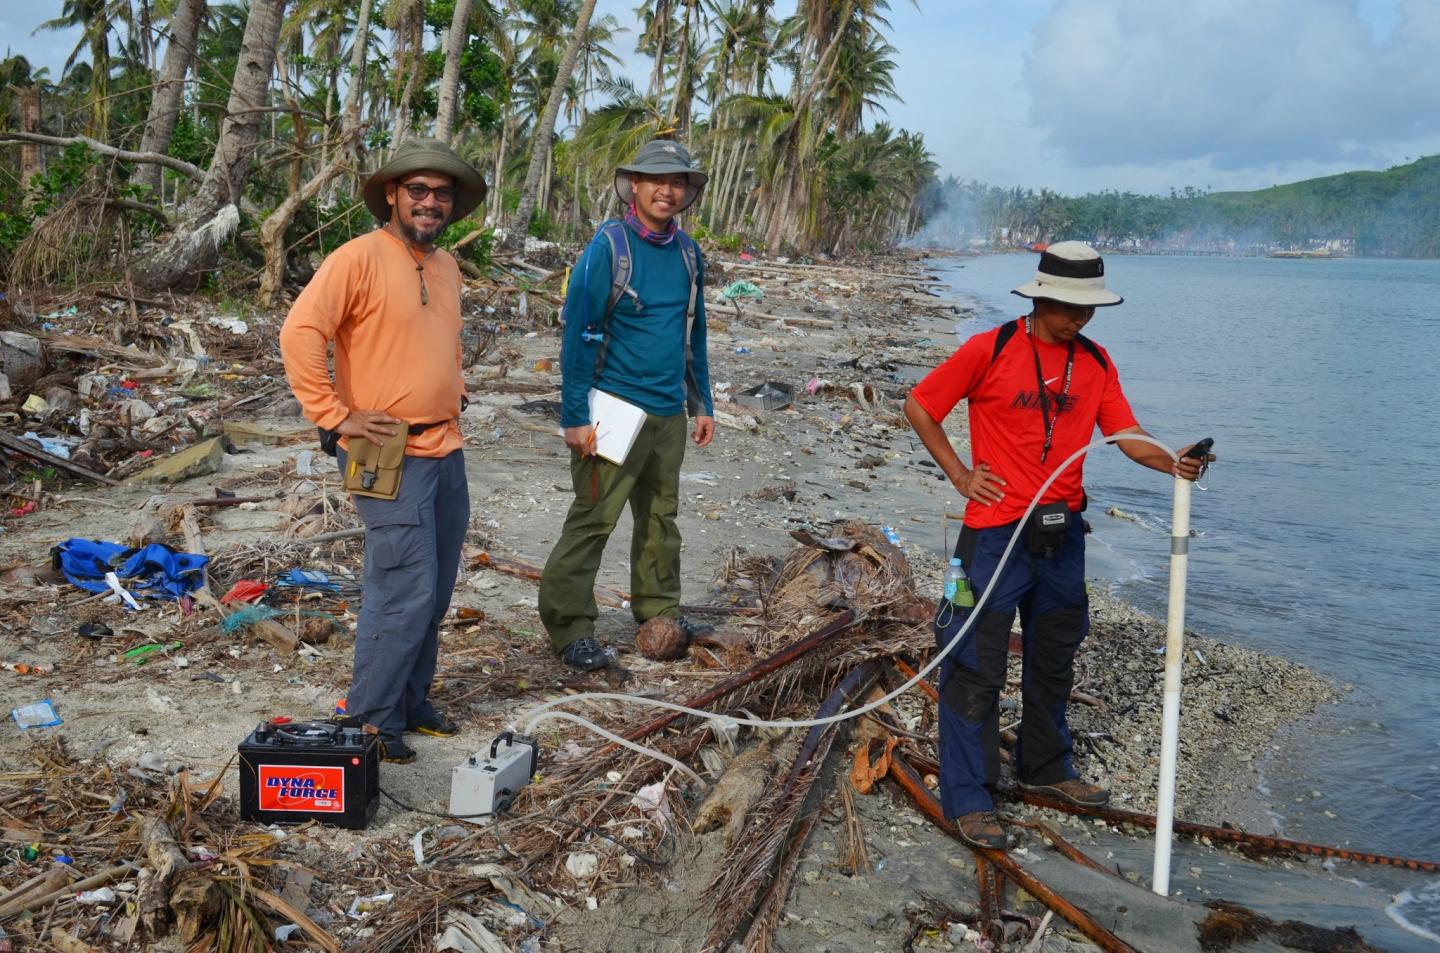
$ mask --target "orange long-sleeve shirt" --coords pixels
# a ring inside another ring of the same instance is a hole
[[[292,306],[279,335],[286,376],[307,420],[332,430],[354,410],[379,410],[412,424],[448,420],[448,424],[408,436],[407,455],[439,458],[463,446],[456,419],[465,390],[461,369],[460,271],[452,256],[439,249],[422,263],[429,303],[422,306],[415,258],[403,243],[387,230],[379,229],[350,241],[329,255]],[[327,348],[334,341],[334,381],[330,376]]]

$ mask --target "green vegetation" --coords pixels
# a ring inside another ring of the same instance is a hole
[[[215,280],[240,292],[262,265],[259,299],[273,302],[285,277],[374,224],[358,200],[360,182],[407,136],[442,137],[485,172],[491,186],[488,204],[448,238],[492,228],[465,253],[482,260],[500,240],[511,251],[523,233],[554,239],[584,239],[599,221],[622,213],[612,187],[613,168],[650,137],[684,140],[712,182],[684,224],[726,248],[757,247],[800,253],[846,253],[906,238],[922,221],[918,197],[936,170],[921,136],[876,121],[894,92],[897,50],[887,41],[886,0],[726,0],[638,0],[628,30],[613,16],[594,16],[595,0],[246,0],[64,0],[63,14],[40,29],[85,28],[58,81],[17,55],[0,64],[0,280],[26,274],[32,286],[59,281],[65,264],[46,241],[45,220],[80,204],[135,222],[125,236],[86,268],[125,265],[141,288],[159,289]],[[643,57],[650,76],[642,88],[615,73],[625,41]],[[223,228],[221,247],[193,239],[230,206],[240,209],[238,232]],[[94,220],[71,211],[66,229]],[[158,225],[163,241],[144,240]]]
[[[1350,254],[1383,257],[1440,257],[1440,155],[1380,172],[1352,172],[1247,192],[1204,193],[1188,188],[1162,197],[1110,191],[1069,198],[1048,190],[1006,189],[950,179],[935,185],[921,200],[931,222],[919,239],[963,246],[977,243],[1008,247],[1073,237],[1108,247],[1156,251],[1177,250],[1254,253],[1286,248],[1307,249],[1330,243]]]

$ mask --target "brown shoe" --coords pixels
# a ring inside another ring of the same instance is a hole
[[[978,811],[962,815],[955,822],[960,838],[967,844],[978,849],[988,849],[1005,850],[1008,846],[1008,839],[995,811]]]
[[[1025,791],[1057,798],[1079,807],[1099,807],[1108,803],[1110,795],[1108,790],[1079,779],[1068,779],[1054,784],[1036,785],[1019,782],[1019,787]]]

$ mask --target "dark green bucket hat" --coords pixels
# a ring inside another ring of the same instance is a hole
[[[483,202],[487,193],[487,186],[481,173],[472,165],[459,157],[447,144],[435,139],[407,139],[398,146],[390,160],[370,175],[364,184],[363,195],[367,207],[378,220],[385,223],[391,219],[391,211],[385,195],[386,183],[415,172],[426,171],[449,175],[454,179],[456,192],[451,221],[458,221],[466,216]]]
[[[630,176],[637,173],[658,175],[675,174],[685,174],[689,180],[684,202],[676,212],[683,212],[693,204],[708,181],[708,175],[694,166],[688,150],[678,142],[656,139],[641,147],[632,161],[617,168],[614,187],[622,202],[628,206],[634,203],[633,183]]]

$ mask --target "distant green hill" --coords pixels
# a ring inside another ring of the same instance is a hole
[[[1353,239],[1356,254],[1378,256],[1440,257],[1440,156],[1432,156],[1381,172],[1362,171],[1317,178],[1255,191],[1214,193],[1203,196],[1192,207],[1194,228],[1210,228],[1233,235],[1253,234],[1298,245],[1331,239]]]
[[[1007,189],[951,178],[934,184],[924,197],[926,223],[916,242],[959,247],[1013,247],[1074,237],[1104,247],[1140,251],[1193,251],[1219,253],[1260,254],[1286,248],[1309,249],[1337,241],[1348,253],[1367,256],[1440,258],[1440,155],[1380,172],[1352,172],[1247,192],[1203,193],[1190,187],[1164,196],[1108,191],[1070,198],[1049,190]]]

